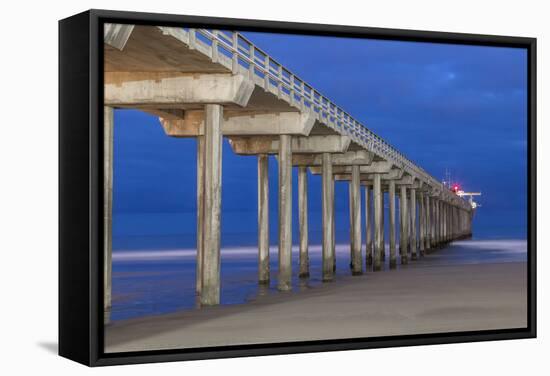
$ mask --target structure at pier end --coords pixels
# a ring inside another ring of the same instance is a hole
[[[470,236],[474,209],[471,204],[450,190],[331,101],[238,33],[228,31],[133,25],[105,24],[104,29],[104,223],[105,313],[108,322],[110,308],[112,239],[110,229],[112,218],[113,108],[137,109],[157,116],[167,136],[197,139],[197,266],[196,291],[202,305],[215,305],[220,303],[220,266],[222,137],[228,138],[233,152],[239,155],[256,157],[258,162],[258,282],[264,284],[270,281],[269,258],[269,155],[278,156],[278,256],[277,285],[279,290],[291,290],[292,266],[292,168],[298,169],[299,245],[299,277],[309,278],[308,235],[308,172],[322,176],[322,280],[331,282],[335,274],[334,187],[336,181],[349,183],[351,271],[353,275],[360,275],[368,269],[381,270],[386,256],[384,233],[384,197],[389,198],[389,265],[406,264],[454,240]],[[362,226],[366,227],[366,239],[362,239]],[[400,216],[398,230],[396,218],[397,208]]]

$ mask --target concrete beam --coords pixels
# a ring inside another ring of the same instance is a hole
[[[348,151],[343,154],[336,154],[332,156],[332,165],[335,166],[371,165],[374,155],[374,154],[365,150],[359,150],[357,151]],[[297,155],[293,155],[293,166],[322,166],[322,154],[299,154]]]
[[[394,168],[388,173],[380,174],[382,181],[382,189],[386,191],[389,189],[389,182],[392,180],[397,181],[401,181],[401,177],[403,174],[403,170]],[[360,176],[361,185],[373,185],[373,178],[374,174],[366,174],[362,173]],[[351,180],[351,175],[344,173],[335,173],[335,180],[340,181],[347,181]]]
[[[104,43],[108,45],[121,51],[123,50],[133,30],[135,25],[121,24],[113,24],[105,23],[104,26]]]
[[[297,137],[292,137],[291,144],[292,153],[344,153],[347,149],[351,140],[348,136],[330,135],[322,136]],[[280,142],[276,137],[230,137],[229,141],[232,148],[235,153],[241,155],[272,154],[278,154]]]
[[[381,178],[381,174],[389,173],[392,169],[392,162],[380,161],[378,162],[373,162],[367,166],[360,166],[359,168],[361,176],[361,180],[371,180],[369,174],[378,174]],[[349,174],[351,178],[352,166],[334,166],[332,170],[333,174],[340,175],[344,175]],[[321,174],[321,168],[314,166],[309,168],[311,172],[316,175]],[[340,179],[344,177],[339,176]]]
[[[243,75],[219,74],[179,74],[172,72],[105,72],[104,85],[104,104],[112,106],[139,108],[141,106],[176,107],[185,104],[206,104],[210,103],[223,104],[234,104],[242,107],[246,106],[255,87],[254,82]]]
[[[407,188],[412,188],[412,187],[415,183],[415,177],[414,177],[410,175],[405,175],[407,176],[403,176],[402,178],[395,181],[396,184],[401,186],[402,185],[410,186]],[[415,187],[413,188],[416,188],[416,184]]]
[[[401,180],[404,174],[404,170],[399,168],[392,168],[389,172],[381,174],[381,179],[384,181],[388,181],[392,180],[395,182],[396,180],[399,181]],[[363,180],[369,181],[374,179],[374,174],[363,174]]]
[[[299,136],[308,136],[315,122],[315,117],[313,113],[309,112],[290,112],[250,114],[226,111],[222,132],[224,136],[272,136],[284,134]],[[184,112],[183,118],[170,118],[160,117],[159,120],[166,134],[173,137],[196,137],[204,134],[204,112],[199,110],[190,110]]]

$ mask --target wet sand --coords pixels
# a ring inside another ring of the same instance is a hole
[[[405,268],[342,278],[335,282],[297,292],[264,295],[246,304],[210,307],[196,310],[118,321],[107,326],[105,334],[106,352],[117,352],[214,346],[345,338],[484,330],[525,327],[527,323],[527,267],[525,262],[508,262],[454,265],[437,264]]]

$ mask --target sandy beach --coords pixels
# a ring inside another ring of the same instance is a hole
[[[226,305],[126,320],[116,321],[106,327],[105,336],[106,352],[117,352],[245,344],[379,336],[496,329],[525,327],[527,323],[527,267],[525,262],[510,262],[451,265],[438,263],[433,264],[420,262],[416,266],[340,278],[338,281],[291,293],[267,294],[245,304]]]

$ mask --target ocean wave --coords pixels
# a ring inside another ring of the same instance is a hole
[[[453,242],[452,245],[457,246],[469,248],[473,248],[481,250],[493,251],[497,251],[500,253],[527,253],[527,241],[520,239],[509,239],[507,240],[466,240]]]
[[[130,261],[153,260],[174,260],[191,258],[195,258],[197,253],[196,249],[160,249],[158,250],[115,250],[112,255],[113,261]],[[254,246],[247,246],[243,247],[223,247],[221,250],[221,257],[226,258],[248,256],[254,256],[258,254],[258,248]],[[336,244],[336,253],[345,253],[350,251],[350,246],[346,244]],[[322,251],[322,245],[309,245],[308,250],[310,254],[320,254]],[[270,255],[276,256],[278,252],[277,244],[270,247]],[[299,253],[299,245],[292,246],[292,254]]]
[[[119,250],[113,252],[113,261],[117,261],[121,262],[128,261],[180,260],[185,259],[196,258],[196,249],[160,249],[158,250]],[[510,240],[472,240],[456,241],[452,243],[452,246],[464,247],[472,250],[491,251],[502,253],[527,253],[527,242],[524,240],[512,239]],[[223,259],[238,257],[248,256],[252,257],[258,255],[258,248],[254,246],[247,246],[241,247],[231,246],[221,248],[221,255]],[[310,256],[319,256],[322,251],[322,245],[318,244],[309,245],[308,249]],[[350,253],[350,244],[337,244],[335,248],[336,254]],[[270,246],[270,256],[276,257],[278,250],[277,244]],[[299,253],[299,246],[295,244],[292,248],[293,255]],[[363,254],[366,246],[363,243]],[[386,244],[387,250],[390,244]]]

